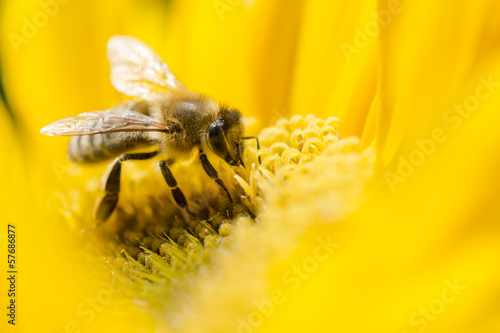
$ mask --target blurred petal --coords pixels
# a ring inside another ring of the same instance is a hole
[[[10,221],[17,216],[17,211],[9,209],[7,207],[15,207],[12,205],[17,205],[16,199],[18,199],[19,190],[27,184],[24,175],[24,168],[21,155],[21,141],[15,131],[14,124],[5,107],[0,99],[0,151],[2,164],[0,162],[0,182],[3,188],[0,192],[0,207],[5,220]],[[20,181],[20,183],[15,182]]]
[[[105,55],[106,40],[117,29],[120,16],[117,11],[118,7],[126,8],[128,4],[121,2],[69,2],[53,8],[53,17],[48,15],[37,1],[7,1],[3,4],[1,30],[4,35],[8,35],[9,39],[2,39],[4,74],[6,84],[6,92],[14,109],[20,113],[21,122],[27,126],[29,133],[34,133],[49,122],[69,115],[91,110],[100,109],[112,102],[114,93],[109,82],[109,69]],[[16,43],[17,38],[21,38],[22,42]],[[47,3],[59,3],[47,1]]]
[[[449,128],[453,121],[448,110],[453,109],[455,104],[464,104],[469,94],[475,95],[479,75],[487,79],[490,74],[480,67],[482,63],[498,56],[499,49],[500,27],[496,22],[500,9],[500,4],[496,1],[485,0],[472,2],[464,1],[456,1],[451,4],[447,1],[401,1],[379,0],[379,11],[394,8],[392,18],[388,26],[381,31],[381,110],[378,134],[378,146],[381,151],[381,164],[394,167],[397,162],[396,155],[400,152],[408,153],[415,148],[414,140],[428,137],[435,126]]]
[[[368,113],[377,88],[376,69],[377,39],[375,35],[370,35],[370,29],[376,18],[376,2],[371,0],[353,2],[339,1],[310,1],[305,4],[302,18],[300,22],[300,30],[292,77],[292,88],[289,94],[289,110],[291,114],[304,114],[313,113],[321,117],[336,116],[342,120],[341,134],[345,136],[355,135],[361,137]]]

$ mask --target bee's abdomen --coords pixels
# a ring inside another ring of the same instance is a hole
[[[97,134],[91,135],[75,136],[71,138],[68,149],[68,156],[71,161],[78,162],[97,162],[112,158],[133,148],[143,145],[152,143],[146,133],[138,132],[128,132],[126,133],[119,132],[115,133]]]

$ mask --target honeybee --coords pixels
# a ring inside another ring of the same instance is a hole
[[[116,90],[135,99],[119,104],[108,110],[83,113],[76,116],[59,120],[41,129],[42,134],[53,136],[72,136],[68,149],[68,159],[77,162],[96,162],[115,157],[105,183],[105,196],[97,203],[94,215],[97,220],[103,221],[107,220],[117,205],[120,187],[121,165],[123,161],[151,159],[160,153],[178,157],[187,156],[196,148],[199,152],[199,159],[204,170],[224,191],[233,203],[229,191],[204,153],[209,150],[232,166],[242,166],[243,140],[250,139],[258,139],[254,137],[244,137],[243,116],[239,111],[219,104],[207,97],[189,90],[176,78],[167,65],[148,45],[133,37],[116,35],[112,37],[107,43],[107,55],[111,68],[110,80]],[[160,170],[178,206],[192,215],[186,199],[169,167],[172,163],[172,159],[159,162]],[[142,153],[127,153],[127,151],[140,146],[156,146],[158,150]]]

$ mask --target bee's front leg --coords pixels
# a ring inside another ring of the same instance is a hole
[[[223,182],[219,177],[217,172],[211,164],[208,159],[205,153],[201,150],[200,151],[200,158],[203,168],[209,177],[213,179],[218,185],[222,187],[227,194],[228,197],[231,204],[233,204],[234,203],[229,192],[227,188]]]
[[[119,195],[120,187],[121,165],[123,161],[130,160],[143,160],[155,157],[158,153],[158,151],[154,151],[152,152],[145,153],[123,154],[115,159],[112,165],[110,173],[108,175],[105,187],[106,194],[98,204],[95,211],[95,219],[103,222],[107,220],[113,211],[117,204]]]
[[[188,204],[186,199],[182,191],[178,186],[176,180],[168,166],[172,162],[165,161],[161,161],[159,165],[163,176],[167,184],[171,189],[172,194],[174,199],[179,207],[186,210],[191,216],[196,217],[196,215],[191,212],[188,208]]]

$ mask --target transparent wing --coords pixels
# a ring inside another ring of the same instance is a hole
[[[110,38],[107,45],[107,54],[111,67],[111,81],[116,90],[126,95],[139,97],[148,100],[154,99],[157,95],[185,89],[182,83],[176,79],[165,62],[147,45],[134,37],[117,35]]]
[[[59,120],[39,130],[43,134],[53,136],[75,136],[116,132],[145,131],[154,131],[165,132],[169,129],[167,125],[156,121],[152,118],[141,113],[121,108],[102,111],[88,112],[72,117]]]

